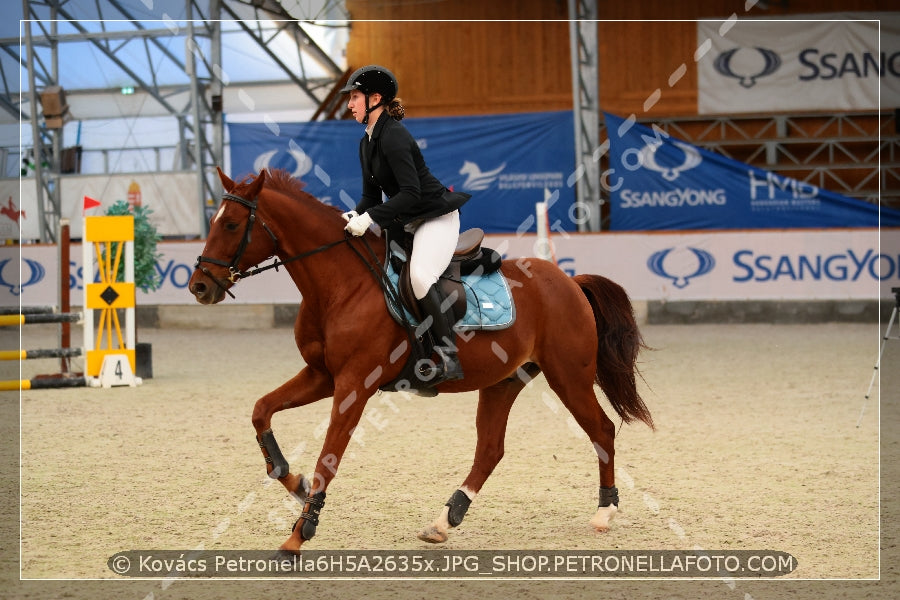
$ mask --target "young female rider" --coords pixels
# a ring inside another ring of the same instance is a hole
[[[349,94],[348,107],[357,122],[366,125],[366,131],[360,142],[359,151],[363,182],[361,199],[354,210],[343,214],[347,222],[346,230],[356,236],[363,235],[373,222],[383,229],[398,225],[413,233],[413,246],[410,259],[410,275],[413,292],[423,310],[432,319],[431,330],[436,352],[442,362],[433,384],[443,381],[461,379],[463,374],[455,348],[452,317],[440,309],[444,299],[436,283],[450,262],[459,237],[459,208],[470,198],[469,194],[448,191],[431,173],[414,138],[400,122],[405,112],[397,95],[399,83],[388,69],[370,64],[355,71],[341,92]],[[382,202],[382,192],[388,197]]]

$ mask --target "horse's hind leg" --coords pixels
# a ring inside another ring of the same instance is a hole
[[[543,363],[542,367],[548,383],[578,424],[589,437],[598,456],[600,481],[599,506],[590,523],[598,531],[603,532],[608,531],[610,522],[617,512],[618,502],[618,494],[615,485],[614,460],[615,425],[607,416],[598,402],[593,388],[593,375],[588,368],[579,370],[571,364],[562,364],[555,361],[553,364]]]
[[[480,391],[476,417],[477,440],[474,460],[471,470],[461,486],[452,495],[434,522],[424,528],[417,536],[420,540],[432,543],[441,543],[447,541],[449,529],[460,524],[469,506],[504,454],[504,439],[510,410],[517,396],[526,384],[540,372],[540,368],[534,363],[528,363],[519,369],[516,375]]]
[[[302,474],[290,474],[288,463],[275,440],[271,427],[272,416],[279,411],[308,404],[333,395],[333,383],[330,375],[306,367],[294,377],[275,390],[259,399],[254,406],[252,420],[256,433],[256,438],[266,462],[267,472],[271,478],[279,480],[289,492],[302,502],[306,499],[310,485]]]

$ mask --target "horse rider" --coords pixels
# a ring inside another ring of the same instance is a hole
[[[422,309],[432,320],[430,328],[434,342],[434,350],[441,362],[432,384],[461,379],[463,372],[457,356],[451,306],[445,311],[441,308],[445,299],[438,285],[438,279],[449,265],[459,237],[459,208],[470,198],[470,194],[450,191],[431,173],[414,138],[400,121],[406,115],[398,94],[398,82],[390,70],[377,65],[369,65],[354,71],[341,93],[349,94],[347,107],[358,122],[366,126],[359,148],[362,177],[362,197],[354,210],[344,213],[347,231],[356,236],[362,236],[373,222],[383,229],[399,225],[414,236],[409,266],[412,290]]]

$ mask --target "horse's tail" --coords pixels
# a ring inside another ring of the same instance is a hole
[[[639,351],[646,347],[638,327],[631,302],[625,290],[615,282],[598,275],[577,275],[572,278],[580,287],[587,298],[593,310],[598,339],[596,383],[600,386],[616,412],[627,424],[636,419],[655,429],[651,415],[636,387],[636,376],[640,374],[636,364]]]

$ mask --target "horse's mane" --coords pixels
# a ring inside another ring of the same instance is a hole
[[[265,188],[282,193],[292,198],[298,199],[304,196],[314,200],[322,206],[336,211],[341,213],[341,208],[325,204],[304,190],[306,184],[301,180],[293,176],[286,169],[274,169],[268,168],[267,175],[264,185]],[[238,185],[249,185],[255,176],[249,175],[240,181]]]
[[[267,169],[267,176],[264,187],[293,196],[299,195],[305,187],[305,182],[292,176],[286,169]]]

